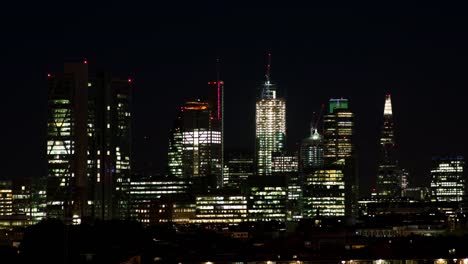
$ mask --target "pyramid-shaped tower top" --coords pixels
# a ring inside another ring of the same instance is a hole
[[[390,94],[389,94],[386,95],[384,110],[384,115],[390,115],[391,117],[392,113],[391,96]]]

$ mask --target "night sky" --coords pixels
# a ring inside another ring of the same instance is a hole
[[[410,171],[410,185],[428,185],[430,161],[433,155],[456,154],[467,155],[467,123],[468,21],[464,9],[453,7],[406,6],[326,7],[307,7],[251,6],[242,8],[220,3],[191,5],[180,2],[173,4],[137,4],[132,2],[100,4],[75,1],[67,5],[47,3],[29,4],[27,9],[19,5],[2,7],[1,23],[2,77],[2,161],[1,178],[32,176],[37,177],[46,175],[45,142],[47,103],[46,73],[62,70],[64,61],[87,59],[92,70],[106,69],[123,78],[132,77],[134,81],[134,134],[133,156],[137,171],[151,165],[153,170],[164,170],[167,151],[168,134],[179,107],[185,100],[206,97],[208,80],[215,78],[215,60],[220,57],[222,78],[225,82],[225,131],[226,149],[237,147],[254,150],[254,115],[256,90],[264,79],[265,53],[272,52],[272,79],[284,93],[287,101],[287,137],[290,150],[308,134],[312,113],[331,97],[345,97],[350,99],[350,106],[356,116],[356,142],[359,158],[361,193],[366,194],[375,183],[376,160],[385,94],[391,92],[396,126],[396,133],[400,164]]]

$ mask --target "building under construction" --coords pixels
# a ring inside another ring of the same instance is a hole
[[[284,99],[278,97],[276,87],[270,81],[271,56],[269,53],[269,60],[266,73],[266,80],[263,85],[256,103],[256,163],[258,175],[270,175],[272,172],[272,153],[279,152],[283,152],[285,148],[286,130],[286,103]]]

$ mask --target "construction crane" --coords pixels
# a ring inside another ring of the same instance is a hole
[[[313,130],[318,128],[319,121],[320,121],[323,115],[324,104],[322,104],[318,115],[316,117],[316,112],[313,113],[313,117],[311,123],[311,129]],[[313,131],[310,132],[313,133]]]

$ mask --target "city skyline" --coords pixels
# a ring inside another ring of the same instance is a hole
[[[17,89],[7,89],[3,113],[14,112],[5,119],[9,125],[3,136],[9,139],[5,146],[13,161],[6,165],[4,178],[27,176],[39,177],[45,175],[45,131],[44,124],[45,102],[46,90],[45,74],[59,68],[67,58],[89,59],[90,67],[111,69],[119,76],[135,78],[135,126],[134,149],[137,169],[142,167],[141,161],[151,161],[161,170],[165,169],[168,134],[178,107],[185,100],[204,96],[202,90],[206,88],[206,83],[216,77],[215,65],[216,57],[221,59],[221,79],[225,81],[226,136],[226,151],[236,145],[254,150],[254,118],[255,92],[263,80],[264,54],[270,50],[273,55],[272,79],[286,92],[287,114],[287,145],[289,150],[308,135],[311,118],[329,98],[339,97],[349,98],[356,116],[356,143],[359,152],[361,193],[367,193],[375,183],[379,131],[382,121],[384,93],[392,94],[396,136],[401,164],[410,171],[409,179],[412,185],[430,184],[429,168],[432,156],[447,154],[466,156],[466,141],[462,136],[467,133],[467,126],[456,122],[464,119],[463,96],[454,96],[467,83],[463,78],[464,67],[454,56],[466,56],[466,52],[460,49],[467,40],[457,35],[456,26],[453,32],[438,33],[430,38],[430,45],[425,46],[427,35],[417,28],[435,17],[437,22],[446,17],[444,11],[432,12],[420,22],[413,21],[410,14],[402,15],[401,19],[385,25],[387,31],[376,33],[376,38],[366,37],[348,26],[336,37],[322,31],[339,32],[340,27],[335,24],[311,29],[311,33],[331,38],[323,38],[311,48],[306,47],[316,38],[308,38],[299,33],[305,18],[285,22],[276,37],[264,35],[251,46],[242,41],[203,48],[204,41],[199,41],[185,49],[180,45],[170,49],[170,56],[153,53],[150,60],[160,58],[155,66],[131,46],[110,44],[110,51],[85,45],[81,49],[78,40],[75,47],[54,51],[54,45],[44,47],[50,40],[42,44],[37,41],[45,38],[49,32],[34,40],[38,45],[19,55],[20,61],[30,57],[32,62],[26,66],[14,61],[12,55],[7,55],[5,72],[9,73],[6,82],[7,87],[21,87],[29,92],[26,96]],[[258,33],[258,26],[242,34],[231,28],[237,16],[228,12],[221,23],[228,33],[221,36],[225,40],[234,40],[238,37],[252,37]],[[351,15],[353,25],[364,25],[364,33],[369,33],[379,25],[379,19],[372,16],[370,23]],[[339,50],[341,44],[326,48],[326,44],[334,40],[353,39],[350,35],[357,36],[356,43],[349,44],[349,53]],[[70,32],[57,36],[62,41],[75,39],[75,34],[82,32],[77,22],[69,21],[74,26]],[[165,21],[172,33],[162,31],[162,36],[173,36],[177,32],[185,32],[178,23]],[[200,19],[202,36],[209,36],[209,18]],[[98,20],[97,29],[104,25],[95,12],[89,21],[81,21],[86,25]],[[257,18],[248,10],[241,10],[250,21],[259,21],[267,15]],[[410,29],[419,34],[409,36],[400,28],[409,21]],[[445,50],[445,41],[458,40],[453,50]],[[300,44],[282,40],[293,35],[301,40]],[[25,159],[30,165],[21,172],[16,170]],[[286,10],[287,16],[292,17],[294,12],[305,15],[297,10]],[[331,12],[321,17],[330,23],[332,16]],[[349,15],[337,12],[341,22]],[[15,107],[13,102],[22,102],[22,108]],[[177,22],[187,26],[188,19]],[[17,72],[30,77],[21,79]],[[432,59],[425,58],[426,54],[433,54]],[[91,29],[91,36],[100,36]],[[160,122],[154,117],[162,114]],[[141,41],[146,36],[137,34]],[[372,42],[360,47],[366,40]],[[8,46],[12,51],[20,49]],[[452,17],[447,24],[458,18]],[[272,15],[279,12],[273,8]],[[239,26],[246,29],[246,23]],[[78,13],[71,17],[81,17]],[[171,89],[171,85],[181,88]]]

